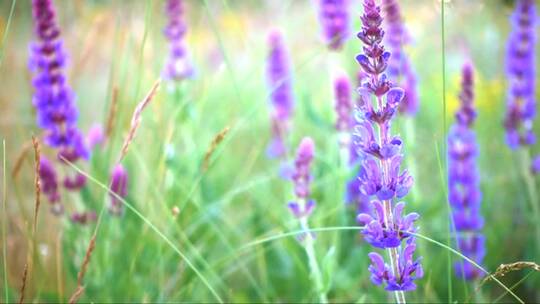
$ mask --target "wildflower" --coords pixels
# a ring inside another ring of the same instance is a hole
[[[463,66],[462,90],[460,94],[460,106],[455,115],[456,121],[448,134],[449,184],[449,192],[448,197],[452,210],[452,215],[455,228],[459,233],[458,238],[458,247],[464,255],[472,259],[477,263],[481,263],[485,253],[484,241],[480,233],[483,226],[483,219],[480,212],[481,194],[480,190],[478,169],[476,159],[478,152],[475,135],[472,127],[476,117],[476,111],[474,107],[474,89],[473,68],[469,63]],[[467,261],[456,263],[455,267],[457,275],[466,279],[473,279],[482,275]]]
[[[351,92],[350,83],[344,72],[334,80],[334,92],[336,119],[335,129],[342,135],[348,135],[352,129],[353,119],[352,110],[353,108],[351,98]],[[342,139],[340,144],[345,147],[349,144],[349,139]]]
[[[357,36],[364,44],[364,53],[356,57],[364,73],[363,81],[358,89],[360,96],[355,115],[356,121],[353,134],[361,162],[358,176],[360,193],[374,199],[371,203],[374,214],[360,213],[357,220],[364,225],[364,239],[375,247],[387,249],[392,267],[386,265],[381,255],[374,253],[369,254],[373,264],[368,268],[372,274],[372,281],[377,285],[386,283],[386,290],[395,291],[399,302],[405,301],[402,291],[414,290],[416,286],[413,281],[424,276],[419,259],[413,262],[413,254],[415,250],[414,239],[410,234],[417,231],[413,224],[419,217],[417,213],[404,214],[405,203],[401,202],[394,205],[395,200],[403,198],[412,186],[413,180],[407,170],[401,170],[402,152],[402,141],[399,136],[390,135],[391,121],[398,109],[405,95],[404,90],[393,86],[385,74],[391,55],[381,44],[385,35],[381,27],[383,21],[379,7],[374,0],[363,0],[364,13],[361,17],[362,29]]]
[[[41,184],[41,191],[47,198],[52,207],[51,210],[56,214],[63,213],[63,206],[60,202],[60,196],[56,170],[48,159],[41,155],[40,161],[39,172],[39,176]]]
[[[164,34],[169,41],[169,55],[165,64],[163,72],[162,72],[164,79],[175,81],[178,81],[192,77],[194,73],[194,70],[189,58],[188,51],[184,41],[187,30],[187,26],[184,19],[185,8],[183,0],[167,0],[165,7],[165,14],[167,15],[168,21],[166,28],[164,30]]]
[[[341,49],[349,34],[349,0],[318,0],[320,22],[323,32],[325,42],[330,50],[337,50]]]
[[[92,150],[95,146],[103,144],[105,140],[105,134],[103,128],[100,124],[94,124],[90,129],[87,134],[86,139],[87,145],[90,150]]]
[[[35,33],[37,40],[30,46],[30,68],[34,75],[33,80],[33,85],[35,89],[32,102],[37,111],[37,125],[45,130],[44,142],[51,147],[59,149],[59,155],[67,156],[71,161],[79,158],[88,159],[88,151],[84,143],[83,137],[77,126],[78,112],[75,103],[75,96],[68,85],[65,73],[66,59],[66,53],[60,35],[60,31],[56,19],[56,13],[52,0],[32,0],[32,7]]]
[[[415,73],[411,65],[410,59],[404,51],[404,46],[410,41],[402,18],[398,1],[394,0],[383,0],[383,8],[386,14],[386,24],[387,28],[386,35],[386,40],[392,55],[388,62],[388,76],[391,80],[396,81],[398,85],[404,89],[405,94],[399,106],[399,111],[408,115],[414,115],[418,108],[418,103],[417,82]]]
[[[507,110],[504,125],[506,129],[506,140],[510,148],[514,149],[522,145],[525,146],[535,144],[536,138],[533,129],[533,121],[536,114],[535,95],[535,51],[536,37],[535,33],[536,25],[536,12],[533,0],[519,0],[515,10],[511,18],[513,28],[507,43],[506,72],[509,83],[507,98]]]
[[[128,177],[127,172],[121,164],[117,164],[114,168],[111,175],[110,190],[117,195],[110,194],[111,200],[111,204],[109,208],[110,212],[115,215],[120,215],[123,210],[123,205],[118,197],[123,198],[127,197],[127,193]]]
[[[268,156],[272,158],[280,158],[285,157],[287,151],[286,144],[286,137],[289,127],[289,122],[293,113],[293,107],[294,99],[292,89],[290,66],[288,55],[282,35],[279,31],[274,30],[268,34],[268,43],[270,49],[267,62],[267,80],[271,93],[270,99],[272,107],[271,111],[272,131],[272,138],[270,144],[267,149]]]
[[[97,217],[96,213],[92,211],[93,212],[76,212],[71,215],[71,222],[79,224],[84,225],[92,221],[96,221]]]

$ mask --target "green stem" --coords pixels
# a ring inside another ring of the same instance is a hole
[[[314,245],[314,239],[310,230],[307,218],[308,217],[304,216],[299,219],[301,229],[305,231],[304,248],[306,252],[310,269],[311,275],[318,293],[320,303],[328,303],[326,292],[324,290],[322,274],[317,260]],[[301,206],[306,204],[305,200],[300,201]],[[302,210],[305,210],[304,206],[302,206]]]
[[[521,170],[522,176],[526,185],[529,197],[529,203],[535,219],[540,218],[540,212],[538,206],[538,194],[536,188],[534,177],[531,171],[531,160],[530,155],[528,149],[524,148],[519,151],[520,155],[521,165]],[[539,253],[540,251],[540,226],[537,222],[533,221],[534,226],[535,224],[536,238],[535,242]]]

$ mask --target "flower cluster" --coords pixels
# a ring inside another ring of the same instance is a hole
[[[310,187],[311,179],[310,168],[314,155],[314,143],[310,136],[302,139],[297,151],[295,162],[294,174],[293,172],[292,177],[294,185],[294,189],[297,200],[289,203],[288,206],[291,212],[296,218],[300,218],[309,216],[315,207],[315,202],[309,198],[310,194]]]
[[[113,169],[110,180],[110,188],[112,192],[117,195],[110,194],[111,202],[109,208],[110,214],[118,215],[122,214],[123,210],[123,205],[117,196],[124,198],[127,196],[128,175],[127,172],[121,164],[117,164]]]
[[[56,171],[52,164],[48,159],[41,155],[40,161],[39,172],[39,176],[41,184],[41,189],[43,193],[47,198],[52,207],[50,208],[54,214],[61,214],[63,211],[63,206],[60,202],[60,197],[58,181]]]
[[[401,155],[402,143],[400,137],[390,135],[391,120],[395,114],[404,96],[404,92],[401,88],[393,87],[385,74],[391,54],[381,45],[385,33],[381,27],[383,20],[380,13],[380,7],[372,0],[364,0],[364,13],[361,17],[362,29],[357,36],[363,43],[363,53],[356,58],[366,76],[358,90],[361,96],[357,106],[355,116],[357,123],[354,130],[355,144],[362,160],[358,175],[360,193],[372,199],[373,215],[362,213],[358,215],[358,221],[364,225],[363,233],[366,241],[378,248],[384,248],[389,250],[392,268],[385,265],[381,255],[374,252],[369,254],[373,264],[369,269],[372,275],[372,281],[378,285],[386,282],[386,290],[395,291],[407,291],[415,288],[413,281],[423,276],[420,259],[413,261],[413,254],[416,247],[411,234],[417,232],[414,223],[419,217],[417,213],[403,214],[405,204],[401,202],[392,207],[396,200],[405,197],[413,183],[413,179],[406,170],[401,170],[402,153]]]
[[[293,113],[293,106],[294,100],[292,88],[289,58],[287,52],[282,34],[278,30],[274,30],[269,33],[268,39],[269,49],[270,49],[267,62],[267,78],[269,89],[272,91],[270,96],[272,108],[271,112],[272,128],[272,138],[267,150],[268,156],[272,158],[281,158],[286,156],[287,149],[285,144],[286,136],[289,126],[289,121]]]
[[[189,58],[186,45],[184,41],[187,29],[187,25],[184,21],[184,5],[183,0],[167,0],[165,7],[165,12],[168,18],[168,23],[164,30],[164,34],[169,41],[169,54],[162,73],[164,78],[173,81],[179,81],[193,76],[194,70]]]
[[[60,30],[57,24],[55,11],[52,0],[32,0],[32,7],[35,33],[37,40],[30,46],[30,68],[34,75],[33,82],[35,90],[32,102],[36,109],[38,126],[45,130],[44,140],[46,144],[59,150],[59,155],[71,161],[81,158],[86,159],[89,153],[85,145],[83,137],[77,126],[78,113],[75,102],[75,96],[68,85],[64,69],[66,64],[66,53],[60,35]]]
[[[327,45],[331,50],[337,50],[341,49],[349,33],[349,0],[318,0],[319,4],[319,16],[324,38]]]
[[[409,57],[404,53],[403,48],[409,41],[408,33],[405,29],[398,2],[395,0],[383,0],[383,8],[386,14],[385,19],[387,27],[386,37],[386,41],[389,46],[389,49],[392,55],[388,63],[388,75],[390,79],[397,82],[398,85],[404,89],[405,93],[399,107],[400,112],[410,115],[414,115],[418,108],[418,103],[417,82],[415,72],[413,71]]]
[[[535,95],[535,47],[536,39],[535,35],[536,23],[536,13],[534,4],[534,0],[518,0],[516,9],[511,18],[513,29],[508,40],[507,49],[506,69],[509,82],[509,86],[507,96],[507,110],[504,124],[506,129],[506,139],[509,146],[514,149],[522,145],[531,145],[535,143],[536,139],[533,129],[533,121],[536,114]]]
[[[452,208],[453,222],[458,233],[458,246],[462,253],[477,263],[481,263],[485,254],[484,239],[480,232],[483,225],[483,219],[480,212],[481,194],[480,190],[478,168],[476,162],[478,151],[474,132],[471,128],[476,117],[476,112],[474,108],[473,74],[472,65],[466,64],[463,68],[462,91],[459,97],[461,104],[455,115],[456,122],[452,127],[448,136],[449,182],[449,201]],[[478,277],[482,274],[468,261],[454,265],[458,276],[468,279],[473,279]]]

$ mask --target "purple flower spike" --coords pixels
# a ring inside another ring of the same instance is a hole
[[[340,50],[342,47],[349,34],[349,0],[318,0],[319,8],[319,14],[321,26],[323,31],[324,39],[330,50]]]
[[[458,239],[459,249],[470,259],[478,263],[477,261],[482,261],[484,258],[486,253],[485,250],[485,238],[481,235],[472,235],[470,236],[459,236]],[[454,266],[455,272],[457,277],[461,278],[465,278],[467,280],[473,280],[479,278],[483,276],[483,274],[478,268],[468,261],[464,260],[463,262],[457,263]]]
[[[532,161],[531,167],[531,171],[533,174],[537,174],[540,173],[540,155],[536,155]]]
[[[41,190],[51,204],[60,204],[60,195],[58,187],[58,181],[56,171],[51,163],[48,159],[41,155],[40,163],[39,174],[41,185]]]
[[[391,80],[396,81],[398,85],[404,89],[405,93],[403,100],[400,104],[399,111],[408,115],[414,115],[418,109],[418,99],[416,75],[412,68],[410,60],[403,50],[410,40],[402,18],[398,1],[394,0],[383,0],[383,6],[386,16],[386,41],[392,54],[388,63],[388,74]]]
[[[336,115],[337,116],[335,129],[339,132],[349,132],[352,126],[353,121],[352,116],[353,109],[351,97],[351,92],[350,83],[347,76],[344,73],[334,80],[335,109]]]
[[[406,205],[402,202],[396,204],[392,213],[393,222],[391,228],[386,224],[384,208],[380,201],[373,201],[371,203],[375,212],[375,218],[366,213],[360,213],[357,217],[357,221],[364,225],[367,228],[362,231],[367,242],[376,247],[381,248],[392,248],[400,246],[401,242],[412,235],[409,233],[415,233],[417,229],[413,226],[414,222],[420,217],[417,213],[410,213],[403,217],[403,210]]]
[[[297,197],[301,199],[305,199],[309,197],[310,193],[309,185],[311,181],[310,168],[314,155],[314,143],[312,139],[308,137],[302,138],[302,140],[298,148],[295,163],[295,171],[292,176],[293,181],[295,186],[295,193]]]
[[[384,32],[381,27],[383,20],[379,7],[374,0],[363,0],[364,13],[361,17],[362,28],[357,36],[363,43],[363,54],[359,54],[356,58],[362,70],[360,86],[357,90],[360,96],[355,109],[356,124],[353,131],[354,142],[360,163],[358,174],[358,189],[365,199],[372,199],[372,214],[364,211],[357,216],[357,221],[365,226],[362,232],[366,241],[375,247],[387,250],[393,267],[389,267],[379,253],[370,253],[372,264],[369,268],[372,282],[377,285],[386,284],[387,291],[397,291],[396,296],[399,301],[404,301],[403,291],[415,290],[416,286],[413,281],[424,276],[419,260],[413,261],[413,254],[416,247],[412,236],[417,230],[413,223],[420,217],[417,213],[402,214],[406,205],[402,202],[396,203],[396,200],[403,198],[412,186],[413,180],[408,171],[401,168],[403,147],[401,138],[390,134],[392,120],[408,93],[401,88],[393,86],[384,72],[392,64],[393,56],[383,47]]]
[[[127,172],[121,164],[117,164],[114,168],[111,175],[111,182],[110,187],[111,191],[120,197],[124,199],[127,195],[128,176]],[[123,210],[123,205],[121,201],[115,196],[111,194],[111,204],[109,210],[112,214],[116,215],[120,215]]]
[[[416,248],[415,244],[412,242],[408,242],[404,249],[400,250],[399,254],[397,267],[398,271],[398,276],[394,275],[392,270],[389,265],[385,263],[383,257],[379,254],[372,251],[369,255],[371,262],[371,264],[368,269],[371,274],[371,281],[376,285],[381,285],[386,282],[386,290],[391,291],[409,291],[417,289],[414,280],[424,277],[423,276],[423,269],[420,263],[420,258],[414,261],[413,260],[413,254]]]
[[[63,182],[64,187],[72,191],[81,189],[86,183],[86,178],[84,175],[77,173],[75,176],[71,177],[66,177]]]
[[[481,196],[477,161],[478,149],[475,134],[472,127],[476,117],[476,111],[474,107],[474,92],[473,69],[469,63],[463,66],[462,77],[462,90],[460,94],[460,106],[455,116],[456,120],[448,135],[448,166],[449,182],[448,199],[452,209],[452,217],[456,231],[467,235],[458,237],[459,250],[466,256],[472,259],[477,263],[481,263],[485,254],[484,241],[481,232],[484,220],[480,212]],[[477,278],[482,274],[466,261],[461,261],[455,264],[456,276],[470,280]]]
[[[187,26],[184,19],[185,8],[183,0],[167,0],[165,7],[165,14],[167,15],[168,21],[167,25],[164,30],[164,34],[169,41],[169,54],[162,73],[165,80],[179,81],[193,77],[194,70],[188,54],[187,48],[184,41],[187,30]]]
[[[511,21],[513,29],[508,40],[507,49],[506,67],[508,83],[507,104],[507,110],[504,125],[506,129],[506,139],[509,146],[514,149],[520,146],[525,146],[535,144],[536,138],[533,129],[533,120],[536,115],[535,94],[535,50],[536,38],[535,31],[537,24],[534,0],[518,0],[516,8],[511,18]]]
[[[33,85],[35,89],[32,102],[36,109],[38,126],[45,131],[44,143],[59,150],[59,154],[69,154],[73,160],[80,158],[87,159],[89,154],[77,125],[78,112],[75,102],[75,96],[68,84],[65,73],[66,59],[66,53],[60,35],[60,29],[56,20],[56,13],[52,0],[32,0],[32,8],[36,40],[30,47],[30,68],[33,75]]]
[[[294,100],[292,88],[289,58],[288,54],[282,34],[278,30],[274,30],[269,33],[268,37],[269,53],[267,63],[267,81],[270,92],[271,110],[270,115],[272,123],[272,139],[267,151],[267,155],[271,158],[284,158],[287,152],[286,141],[286,137],[289,129],[289,125],[293,112]]]

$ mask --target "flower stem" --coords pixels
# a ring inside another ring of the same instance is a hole
[[[313,279],[319,298],[319,303],[328,303],[326,292],[324,291],[322,274],[319,267],[316,256],[314,246],[314,239],[312,235],[309,231],[309,226],[308,221],[306,216],[299,218],[301,229],[305,231],[304,248],[308,257],[308,261],[312,279]],[[303,199],[301,203],[305,205],[305,201]]]
[[[395,278],[399,278],[400,276],[398,260],[399,259],[398,250],[395,246],[394,248],[386,248],[389,256],[390,264],[393,274]],[[387,228],[393,226],[393,221],[391,201],[387,200],[383,201],[384,207],[384,216],[385,224]],[[405,296],[403,291],[395,291],[394,294],[396,299],[396,303],[406,303]]]
[[[536,188],[534,177],[531,171],[531,161],[528,149],[520,149],[520,156],[522,168],[522,175],[527,187],[529,197],[529,201],[531,206],[531,210],[533,213],[535,219],[540,218],[540,211],[538,207],[538,194]],[[540,251],[540,225],[535,222],[536,238],[535,242],[537,247],[538,251]]]

